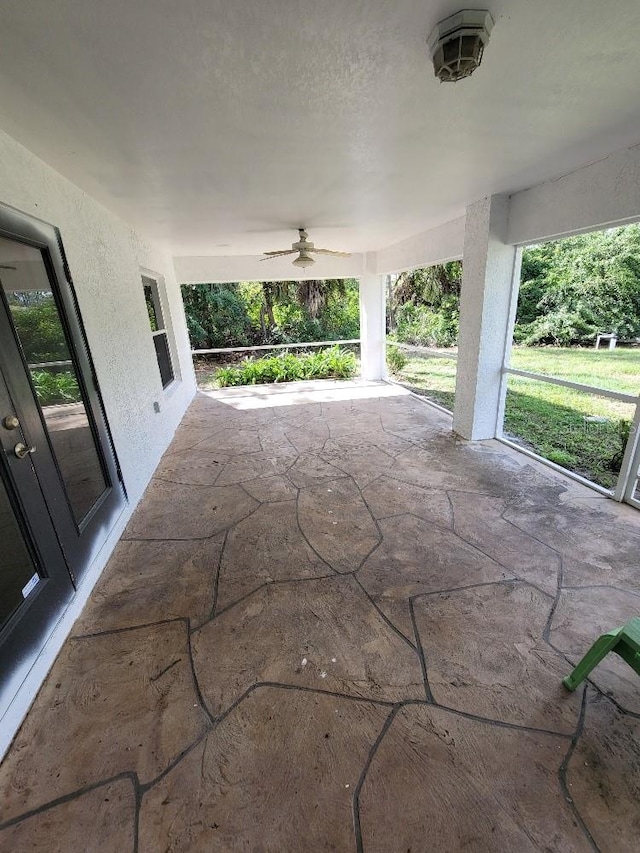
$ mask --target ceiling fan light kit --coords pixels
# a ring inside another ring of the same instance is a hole
[[[298,257],[293,261],[293,265],[297,267],[305,268],[314,264],[316,260],[305,251],[301,250]]]
[[[312,254],[320,254],[337,256],[342,257],[349,257],[350,253],[324,249],[316,248],[314,244],[308,240],[308,234],[304,228],[299,228],[299,240],[293,243],[291,249],[285,250],[278,250],[264,253],[265,257],[260,260],[269,260],[275,257],[281,257],[287,255],[297,254],[299,256],[293,260],[293,265],[300,268],[305,268],[315,264],[315,259]]]
[[[436,24],[427,41],[433,62],[435,75],[442,82],[455,82],[471,75],[481,64],[484,49],[489,40],[494,23],[492,16],[487,10],[462,10]]]

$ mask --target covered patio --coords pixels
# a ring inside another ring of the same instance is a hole
[[[632,508],[614,503],[493,440],[469,442],[452,433],[450,417],[391,384],[359,381],[229,390],[196,396],[2,765],[1,850],[60,850],[120,851],[463,850],[631,851],[637,848],[640,712],[637,675],[610,656],[595,672],[590,684],[571,695],[560,682],[597,634],[638,615],[640,518]]]

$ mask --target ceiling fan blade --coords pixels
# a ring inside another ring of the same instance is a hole
[[[263,261],[275,257],[288,255],[297,253],[297,250],[290,249],[292,250],[286,250],[267,252],[262,253],[267,257],[260,258]]]
[[[314,248],[309,251],[316,253],[327,255],[331,255],[345,257],[350,257],[351,253],[318,248]]]

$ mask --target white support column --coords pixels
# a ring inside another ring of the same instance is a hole
[[[468,207],[466,213],[457,372],[453,429],[463,437],[472,440],[492,438],[499,434],[502,405],[502,366],[511,341],[519,281],[521,252],[514,246],[505,243],[509,203],[508,196],[491,196]]]
[[[360,329],[361,349],[361,374],[363,379],[370,380],[380,380],[386,377],[386,310],[385,277],[377,274],[365,274],[359,280]]]

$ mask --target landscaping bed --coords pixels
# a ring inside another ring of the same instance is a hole
[[[286,352],[260,357],[246,357],[234,362],[212,367],[196,369],[199,388],[208,389],[236,386],[318,379],[345,379],[353,377],[357,370],[357,360],[355,354],[338,346],[334,346],[296,355]]]

